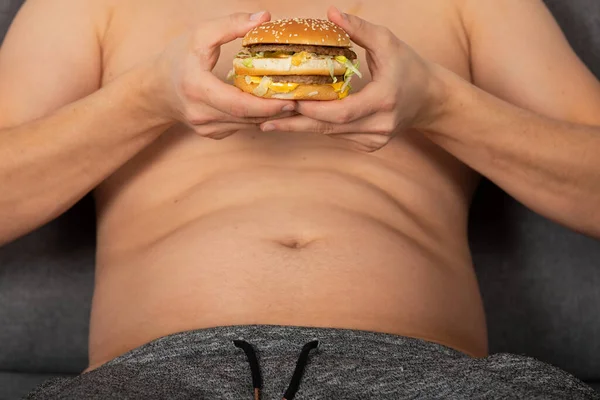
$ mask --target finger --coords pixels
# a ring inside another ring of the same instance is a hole
[[[192,125],[191,128],[200,136],[218,140],[226,137],[236,132],[245,131],[258,130],[258,125],[254,124],[230,123],[221,123],[217,122],[213,123],[201,125]]]
[[[293,111],[285,111],[270,117],[254,117],[242,118],[234,117],[230,115],[217,110],[215,110],[215,116],[214,120],[221,122],[228,122],[259,125],[260,124],[267,121],[274,120],[291,117],[299,114]]]
[[[361,18],[351,14],[343,13],[335,7],[331,6],[328,11],[328,16],[329,20],[344,29],[355,43],[373,53],[379,55],[384,55],[390,50],[390,46],[396,38],[390,30],[382,26],[373,24]]]
[[[185,117],[188,122],[192,125],[200,125],[217,122],[222,123],[260,124],[269,120],[273,120],[277,119],[290,117],[298,114],[294,111],[285,111],[270,117],[246,117],[248,118],[235,117],[219,110],[205,103],[198,104],[194,104],[189,107],[188,113]]]
[[[211,49],[232,41],[243,36],[252,29],[265,22],[269,21],[271,17],[269,12],[261,11],[253,14],[247,13],[234,13],[222,18],[215,19],[205,23],[198,33],[201,42],[206,43]]]
[[[350,143],[352,147],[360,151],[369,152],[373,152],[380,149],[386,145],[391,139],[391,137],[385,135],[377,134],[353,133],[347,133],[345,134],[338,134],[328,136],[334,139],[339,139],[344,140]]]
[[[371,82],[364,89],[341,100],[331,101],[299,101],[296,107],[298,113],[317,120],[340,124],[354,121],[373,114],[378,111],[385,111],[389,109],[389,103],[394,94],[386,94],[387,90],[377,83]]]
[[[325,135],[340,132],[343,125],[337,125],[317,120],[301,115],[275,120],[271,120],[260,125],[260,129],[263,131],[271,131],[302,132],[311,132],[320,133]]]
[[[329,135],[358,132],[369,133],[373,133],[391,136],[396,129],[392,114],[388,115],[372,115],[357,121],[346,124],[335,124],[312,119],[302,115],[276,120],[271,120],[260,125],[261,131],[270,131],[275,130],[293,132],[311,132]]]
[[[297,116],[284,119],[279,121],[273,125],[276,130],[286,131],[309,132],[320,133],[332,138],[345,140],[349,142],[352,148],[360,151],[371,152],[378,150],[387,144],[392,139],[391,130],[388,132],[384,128],[380,118],[372,117],[351,124],[337,125],[315,120],[302,116]],[[365,129],[370,126],[376,126],[383,132],[370,132]],[[264,129],[267,124],[273,123],[269,122],[260,126],[263,131],[272,129]]]
[[[225,83],[221,81],[213,75],[210,75],[202,86],[204,97],[209,104],[220,111],[236,118],[263,117],[271,117],[286,111],[293,111],[295,108],[295,102],[290,100],[268,99],[260,98],[244,92],[233,86]]]

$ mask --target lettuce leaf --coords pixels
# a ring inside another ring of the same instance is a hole
[[[242,60],[243,65],[247,67],[248,68],[253,68],[253,57],[249,57]]]
[[[330,75],[332,79],[333,83],[337,83],[337,79],[335,76],[335,72],[333,60],[329,58],[328,61],[328,66]]]
[[[345,64],[345,65],[347,68],[347,70],[350,70],[360,78],[362,78],[362,74],[358,69],[359,63],[357,59],[357,62],[354,64],[352,64],[348,59]]]
[[[234,69],[231,69],[228,73],[226,77],[227,82],[228,81],[233,80],[236,75]]]
[[[352,80],[352,76],[348,76],[348,77],[344,79],[344,83],[339,91],[343,93],[346,89],[348,87],[351,91],[352,89],[352,88],[350,84],[351,80]]]
[[[349,77],[355,74],[362,78],[362,74],[359,70],[359,62],[358,58],[354,64],[344,56],[337,56],[336,55],[335,60],[342,64],[346,66],[346,71],[344,75],[344,80],[345,80]]]

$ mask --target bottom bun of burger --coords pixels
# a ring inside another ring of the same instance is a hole
[[[254,95],[258,97],[279,99],[298,100],[319,100],[323,101],[340,99],[347,96],[350,88],[347,86],[342,94],[341,89],[344,82],[339,82],[335,84],[314,84],[274,82],[270,79],[259,79],[256,77],[249,77],[241,75],[234,76],[234,85],[243,91]]]

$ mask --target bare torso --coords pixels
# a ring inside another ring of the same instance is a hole
[[[245,324],[275,324],[351,328],[413,336],[444,344],[479,357],[487,353],[485,319],[468,249],[466,230],[468,205],[477,178],[469,169],[416,132],[402,132],[383,149],[370,154],[353,151],[344,142],[313,134],[242,132],[221,141],[200,138],[180,126],[170,130],[97,188],[98,230],[97,275],[91,323],[90,364],[92,368],[153,339],[176,332],[222,325]],[[314,0],[298,3],[252,0],[197,1],[135,0],[116,4],[103,40],[104,83],[161,50],[169,40],[201,21],[234,12],[267,9],[277,18],[292,16],[325,17],[325,4]],[[463,30],[450,1],[379,1],[376,8],[362,1],[334,1],[340,8],[386,26],[425,57],[469,79],[469,62]],[[241,42],[237,41],[224,47],[215,73],[223,79]],[[364,52],[358,51],[365,72]]]

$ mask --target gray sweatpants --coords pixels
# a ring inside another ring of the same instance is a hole
[[[156,340],[131,351],[90,372],[74,378],[64,378],[48,381],[29,395],[28,399],[211,399],[249,400],[259,398],[263,400],[322,399],[531,399],[600,399],[592,389],[571,375],[552,366],[527,357],[507,354],[496,354],[483,359],[476,359],[455,350],[422,340],[389,334],[343,329],[261,325],[219,327],[179,333]]]

